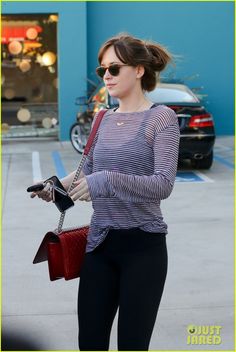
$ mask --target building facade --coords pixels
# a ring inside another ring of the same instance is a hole
[[[33,2],[14,2],[2,2],[2,16],[6,19],[10,16],[50,16],[57,15],[57,34],[55,39],[57,46],[55,68],[52,74],[57,75],[58,84],[57,89],[57,96],[59,128],[58,135],[60,140],[68,140],[70,127],[74,123],[79,107],[74,103],[77,97],[85,96],[88,88],[88,79],[98,82],[95,72],[97,64],[97,53],[100,46],[106,39],[120,32],[127,32],[140,38],[154,40],[166,46],[176,57],[176,66],[166,73],[178,79],[182,79],[191,88],[200,88],[200,93],[206,96],[204,101],[208,109],[214,116],[217,135],[229,135],[234,134],[234,2],[113,2]],[[2,96],[4,93],[4,82],[2,82]]]

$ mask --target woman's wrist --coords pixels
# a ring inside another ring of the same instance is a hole
[[[76,171],[75,171],[65,177],[61,179],[60,180],[60,181],[67,192],[74,178]],[[79,178],[79,179],[83,177],[84,177],[84,173],[82,172],[81,171]]]
[[[70,174],[61,179],[60,180],[60,181],[67,192],[69,188],[71,183],[72,183],[75,173],[75,171]]]

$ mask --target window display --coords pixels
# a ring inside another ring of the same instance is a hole
[[[2,77],[1,81],[2,87],[2,138],[19,137],[28,137],[50,136],[57,137],[58,133],[58,81],[57,58],[57,32],[58,14],[40,14],[22,15],[6,15],[2,16],[1,50],[2,62]]]

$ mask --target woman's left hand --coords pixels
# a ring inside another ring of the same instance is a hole
[[[75,186],[71,192],[69,194],[73,201],[75,201],[78,199],[82,201],[91,201],[91,199],[88,187],[87,181],[85,177],[84,177],[79,180],[75,182]]]

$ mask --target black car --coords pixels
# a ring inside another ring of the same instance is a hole
[[[215,140],[215,133],[213,117],[206,109],[195,94],[186,85],[171,83],[160,83],[154,91],[147,93],[148,98],[155,103],[163,104],[174,110],[178,117],[180,129],[180,139],[179,160],[190,159],[192,166],[198,169],[208,169],[211,167],[213,160],[213,148]]]
[[[215,134],[213,118],[211,114],[206,109],[195,94],[185,84],[167,83],[159,83],[157,87],[151,92],[145,94],[154,103],[163,104],[174,110],[178,117],[180,129],[180,138],[179,161],[190,158],[192,166],[198,169],[209,169],[213,161],[213,148],[215,140]],[[85,146],[89,134],[94,113],[103,107],[112,108],[118,105],[118,100],[110,96],[102,84],[96,91],[90,99],[95,102],[95,107],[83,113],[78,114],[76,123],[72,125],[70,132],[70,138],[73,146],[78,152],[82,153]]]

